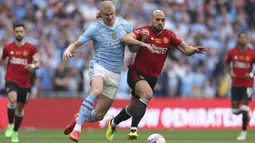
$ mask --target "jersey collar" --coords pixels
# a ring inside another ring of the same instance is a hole
[[[114,25],[110,27],[111,26],[106,25],[103,21],[104,20],[100,21],[101,24],[108,28],[112,30],[114,30],[118,23],[118,19],[119,20],[116,16],[115,18],[115,22]]]

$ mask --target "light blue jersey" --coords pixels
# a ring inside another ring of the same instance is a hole
[[[116,18],[115,26],[111,27],[110,27],[104,24],[105,23],[101,20],[96,21],[92,23],[91,23],[87,30],[80,36],[79,41],[84,44],[85,43],[90,40],[92,40],[95,53],[92,60],[93,63],[96,63],[102,66],[106,69],[113,72],[118,73],[120,73],[123,67],[124,52],[125,44],[121,42],[121,38],[128,33],[132,32],[133,29],[131,24],[121,18]]]

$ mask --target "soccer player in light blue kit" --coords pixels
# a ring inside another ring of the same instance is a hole
[[[83,44],[91,40],[93,41],[93,45],[95,52],[94,56],[90,63],[90,72],[91,88],[90,93],[85,99],[82,103],[80,109],[79,114],[76,114],[75,118],[70,124],[66,126],[64,133],[67,134],[71,133],[70,135],[70,139],[77,142],[79,138],[82,126],[84,122],[94,122],[102,120],[113,102],[117,93],[117,89],[120,83],[120,73],[122,69],[124,56],[124,52],[125,44],[121,42],[121,38],[128,33],[132,32],[132,26],[128,22],[123,19],[115,17],[115,8],[114,4],[110,1],[101,2],[99,15],[100,19],[90,24],[88,28],[80,38],[75,42],[69,45],[69,46],[64,53],[63,58],[65,60],[70,57],[72,57],[76,50]],[[141,42],[140,46],[144,46],[150,49],[151,45]],[[96,102],[98,102],[94,110],[93,108]]]

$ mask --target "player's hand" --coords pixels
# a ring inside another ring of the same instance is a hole
[[[73,52],[72,52],[68,49],[66,49],[63,55],[63,60],[65,60],[69,58],[74,56]]]
[[[199,54],[203,54],[208,50],[203,46],[196,46],[198,47],[193,47],[195,51],[195,53]]]
[[[252,73],[247,73],[245,76],[246,79],[249,79],[254,78],[254,74]]]
[[[35,67],[34,68],[34,64],[27,64],[26,66],[25,64],[25,69],[29,71],[30,72],[32,72],[33,71]]]
[[[140,41],[146,42],[148,40],[149,32],[147,29],[141,29],[140,33],[142,36],[142,40]]]
[[[142,47],[143,47],[147,48],[150,52],[155,53],[155,52],[150,44],[144,43],[142,41],[141,46]]]

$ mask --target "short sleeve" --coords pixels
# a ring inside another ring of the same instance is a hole
[[[95,35],[96,28],[96,24],[94,23],[90,24],[90,25],[86,31],[79,37],[78,41],[79,41],[83,44],[89,41],[90,40],[92,40],[94,35]]]
[[[228,63],[228,65],[231,61],[231,55],[230,50],[227,54],[226,58],[225,59],[225,63]]]
[[[171,42],[170,44],[174,46],[179,46],[182,42],[184,40],[182,40],[172,32],[169,31]]]
[[[133,32],[136,37],[137,40],[141,40],[142,38],[142,34],[140,33],[141,29],[141,28],[136,29],[134,32]]]
[[[32,48],[32,55],[34,55],[38,53],[37,49],[34,45]]]

